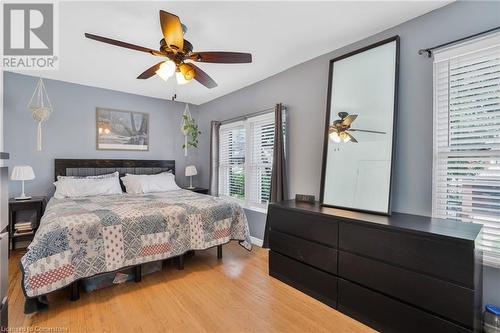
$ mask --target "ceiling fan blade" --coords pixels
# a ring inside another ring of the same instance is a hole
[[[217,87],[217,83],[206,73],[194,64],[190,63],[189,65],[193,68],[195,69],[195,74],[196,72],[194,79],[196,80],[206,87],[210,89]]]
[[[187,54],[193,51],[193,46],[188,40],[184,39],[183,44],[183,51],[186,55]]]
[[[352,131],[365,132],[379,134],[386,134],[386,132],[376,131],[368,130],[354,129],[350,128],[349,131]]]
[[[160,22],[162,31],[165,41],[170,48],[180,51],[184,51],[184,43],[182,26],[179,17],[175,15],[162,10],[160,10]]]
[[[350,142],[357,143],[359,142],[350,134],[351,133],[345,132],[350,138],[351,139]]]
[[[147,79],[155,75],[156,73],[156,72],[164,62],[165,61],[163,61],[156,64],[149,68],[138,76],[137,79]]]
[[[117,46],[135,50],[152,54],[152,55],[161,56],[165,56],[162,52],[152,49],[121,41],[109,38],[96,35],[88,33],[85,33],[85,37],[91,39],[105,43]]]
[[[212,63],[252,63],[252,56],[250,53],[228,52],[220,52],[214,51],[216,52],[196,52],[192,54],[189,58],[194,61]]]
[[[342,123],[340,123],[344,126],[349,126],[357,117],[357,115],[350,115],[346,116],[346,117],[342,119]]]

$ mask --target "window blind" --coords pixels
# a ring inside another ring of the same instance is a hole
[[[273,159],[274,139],[274,127],[275,129],[274,113],[267,113],[267,114],[247,119],[248,123],[250,135],[248,141],[249,153],[249,163],[247,168],[248,180],[248,190],[249,194],[248,203],[250,206],[254,206],[258,208],[265,208],[269,202],[271,182],[271,176]]]
[[[483,252],[483,263],[500,268],[500,33],[496,33],[435,52],[433,68],[434,92],[433,210],[433,215],[437,217],[475,223],[483,224],[483,235],[479,245]]]
[[[232,197],[239,199],[245,199],[245,193],[245,128],[243,122],[238,122],[225,125],[220,126],[219,140],[219,194]]]
[[[228,196],[241,200],[243,205],[247,208],[265,211],[269,202],[270,197],[271,181],[274,148],[275,112],[270,112],[247,118],[245,120],[222,125],[219,134],[219,195]],[[286,117],[284,112],[283,119],[283,136],[286,141]]]

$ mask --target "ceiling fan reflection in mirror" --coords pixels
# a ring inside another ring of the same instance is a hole
[[[350,115],[346,112],[339,112],[338,115],[341,118],[336,120],[329,127],[328,133],[331,140],[337,143],[345,142],[343,143],[351,142],[358,143],[357,139],[350,133],[355,131],[360,132],[364,132],[378,134],[387,134],[384,132],[378,131],[357,129],[351,128],[351,125],[358,116],[359,115]]]
[[[166,81],[175,74],[176,78],[178,84],[184,84],[189,82],[194,79],[209,89],[216,87],[218,85],[211,77],[192,62],[219,63],[252,63],[252,56],[250,53],[228,52],[193,52],[193,45],[188,41],[184,39],[184,34],[187,29],[180,21],[179,17],[166,11],[160,10],[160,24],[163,36],[160,42],[160,49],[156,50],[89,33],[85,33],[85,37],[105,43],[134,50],[148,53],[154,56],[168,58],[149,68],[137,77],[137,79],[148,79],[156,74]]]

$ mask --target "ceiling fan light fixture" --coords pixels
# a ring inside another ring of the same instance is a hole
[[[336,131],[329,133],[329,138],[336,143],[340,143],[341,142],[341,138],[337,132]]]
[[[177,84],[182,85],[186,84],[190,82],[190,80],[186,80],[183,74],[179,71],[177,71],[176,74],[176,78]]]
[[[171,60],[167,60],[161,64],[159,68],[156,72],[157,75],[165,81],[166,81],[175,73],[176,67],[175,63]]]
[[[185,79],[186,80],[188,81],[193,79],[195,77],[196,73],[193,67],[188,64],[187,64],[184,63],[179,65],[179,70],[183,75]]]
[[[351,141],[351,137],[345,132],[341,132],[343,133],[340,133],[340,137],[344,143],[346,143],[350,141]]]

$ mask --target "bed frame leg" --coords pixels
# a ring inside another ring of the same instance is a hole
[[[75,301],[79,300],[80,296],[79,286],[79,282],[78,281],[74,281],[70,286],[70,301]]]
[[[165,270],[167,267],[170,260],[171,259],[165,259],[163,260],[162,261],[162,270]]]
[[[134,271],[134,281],[137,282],[141,282],[142,278],[142,267],[139,263],[139,265],[135,266]]]
[[[178,270],[183,270],[184,268],[184,255],[180,255],[179,257],[178,255],[178,263],[177,261],[178,266]]]
[[[217,248],[217,258],[218,260],[222,259],[222,245],[218,245]]]

